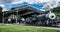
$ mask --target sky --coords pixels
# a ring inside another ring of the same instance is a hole
[[[60,0],[0,0],[0,5],[3,9],[3,11],[7,11],[14,7],[18,7],[18,6],[22,5],[26,4],[24,5],[29,5],[35,8],[42,10],[45,8],[52,8],[57,7],[59,3],[57,2],[60,2]]]

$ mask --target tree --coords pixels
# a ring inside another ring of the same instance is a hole
[[[60,14],[60,6],[56,7],[50,10],[53,12],[57,14]]]
[[[60,6],[57,7],[52,9],[53,12],[60,12]]]
[[[0,23],[2,23],[2,13],[0,13]],[[2,12],[2,7],[0,7],[0,12]]]
[[[0,12],[2,12],[2,7],[0,7]]]

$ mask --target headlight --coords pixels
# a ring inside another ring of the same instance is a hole
[[[23,18],[20,20],[25,21],[25,19]]]
[[[48,13],[46,16],[51,19],[52,19],[52,20],[56,18],[56,15],[53,13]]]
[[[8,21],[11,21],[11,19],[8,19]]]

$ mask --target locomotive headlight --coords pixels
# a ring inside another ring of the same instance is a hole
[[[52,20],[56,18],[56,15],[53,13],[49,13],[46,15],[49,19],[53,19]]]
[[[11,19],[8,19],[8,21],[11,21]]]
[[[20,20],[25,21],[25,19],[23,18]]]

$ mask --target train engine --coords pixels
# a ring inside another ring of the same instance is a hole
[[[20,23],[25,24],[38,25],[50,25],[48,26],[53,25],[57,25],[57,21],[56,16],[55,14],[49,11],[41,11],[37,9],[33,8],[29,6],[24,5],[24,6],[17,7],[12,10],[13,11],[4,12],[3,17],[4,15],[4,19],[2,19],[6,22],[12,22],[22,24]]]
[[[24,24],[28,24],[39,25],[50,25],[48,26],[52,25],[56,25],[57,23],[56,19],[56,15],[54,13],[48,12],[49,13],[45,13],[37,15],[32,15],[31,17],[25,18],[21,18],[22,22],[26,23]]]

